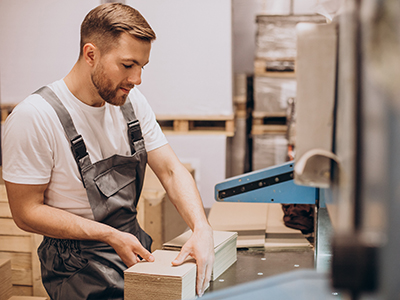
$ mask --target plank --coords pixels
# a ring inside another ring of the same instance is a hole
[[[11,265],[11,261],[9,260],[4,259],[0,259],[0,300],[6,300],[11,296],[12,290],[12,281],[11,283],[12,278]]]
[[[30,253],[31,251],[31,237],[29,236],[0,236],[0,251],[22,252],[25,252]]]

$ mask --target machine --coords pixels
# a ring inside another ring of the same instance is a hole
[[[400,161],[398,153],[400,145],[400,2],[395,0],[345,0],[337,17],[328,25],[298,24],[298,49],[296,65],[297,86],[296,113],[297,127],[295,160],[281,165],[231,178],[216,185],[216,200],[223,201],[294,203],[316,203],[318,208],[318,224],[316,230],[316,270],[296,271],[236,286],[207,294],[204,299],[400,299],[400,261],[398,254],[400,243],[400,184]],[[332,225],[332,237],[322,242],[320,233]],[[328,244],[329,255],[322,255],[317,243]]]

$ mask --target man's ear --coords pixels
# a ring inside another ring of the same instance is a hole
[[[95,64],[96,59],[97,61],[97,56],[99,55],[99,51],[97,47],[92,43],[86,43],[83,47],[83,56],[84,60],[88,63],[86,64],[90,65],[92,68]]]

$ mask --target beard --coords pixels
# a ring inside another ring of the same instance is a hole
[[[119,92],[122,85],[120,84],[115,87],[109,77],[105,73],[103,65],[99,64],[94,70],[91,75],[91,79],[93,84],[97,90],[98,93],[103,100],[110,104],[118,106],[122,106],[125,102],[127,98],[128,94],[122,94],[121,96],[117,96],[118,90]],[[134,87],[130,86],[125,89],[130,89]]]

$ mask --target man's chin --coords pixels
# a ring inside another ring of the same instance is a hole
[[[121,106],[125,104],[127,98],[128,97],[124,95],[124,96],[121,97],[117,99],[116,98],[109,100],[104,100],[108,103],[115,106]]]

